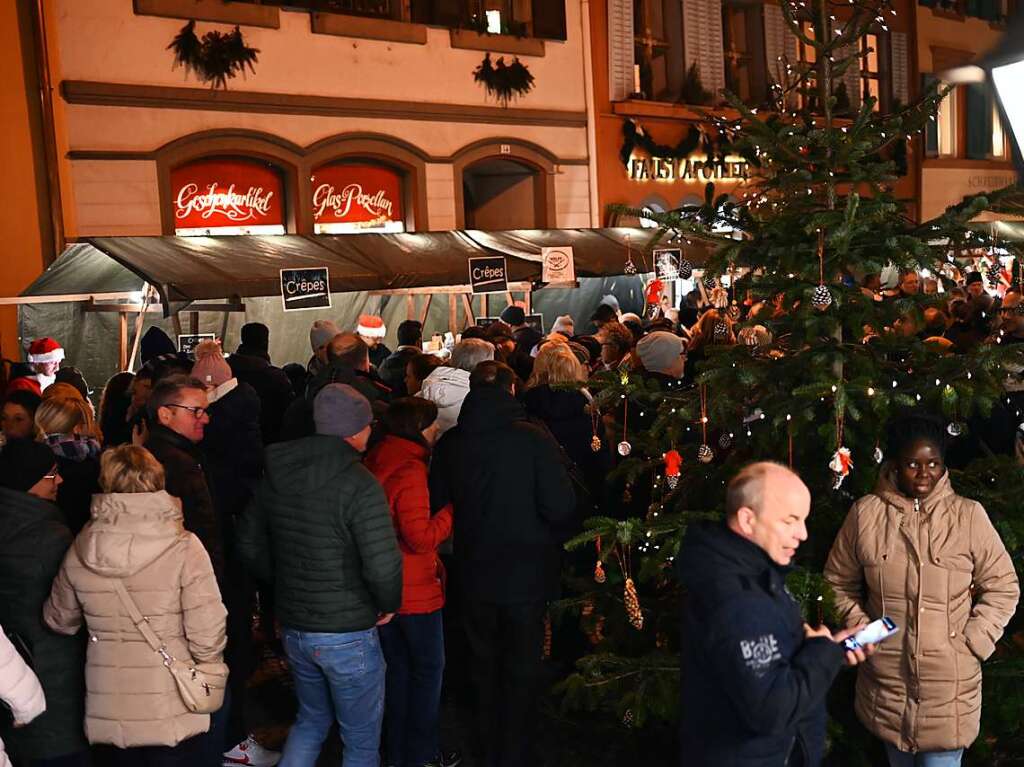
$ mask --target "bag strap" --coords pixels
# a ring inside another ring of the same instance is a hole
[[[164,665],[169,666],[174,659],[167,651],[164,643],[150,626],[149,619],[143,615],[136,604],[127,591],[122,580],[118,579],[112,579],[117,594],[134,624],[151,648],[163,657]]]

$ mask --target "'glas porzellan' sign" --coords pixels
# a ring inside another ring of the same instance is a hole
[[[331,308],[331,301],[328,266],[321,267],[298,269],[280,269],[280,278],[284,312],[290,311],[323,308]]]
[[[402,207],[402,178],[396,171],[381,166],[350,164],[333,164],[314,170],[312,178],[314,231],[319,234],[374,232],[404,232],[404,217]]]
[[[176,235],[236,234],[281,234],[285,233],[282,180],[280,174],[266,163],[233,158],[221,159],[202,159],[173,169],[170,173]]]

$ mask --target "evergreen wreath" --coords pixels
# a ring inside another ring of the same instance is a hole
[[[174,68],[184,66],[186,73],[193,72],[201,82],[208,83],[212,89],[227,88],[227,80],[244,73],[246,67],[255,74],[254,64],[258,61],[258,49],[246,45],[238,25],[232,32],[224,33],[214,30],[208,32],[200,39],[195,32],[195,20],[190,20],[179,32],[168,47],[174,54]]]
[[[646,152],[649,156],[676,159],[685,159],[700,147],[708,157],[724,157],[732,149],[729,143],[716,139],[696,125],[691,125],[686,135],[679,141],[675,147],[659,144],[653,140],[640,123],[632,118],[623,121],[623,142],[620,152],[620,160],[624,166],[629,167],[630,159],[636,148]]]
[[[510,64],[506,65],[504,57],[500,57],[492,64],[489,51],[473,73],[474,79],[477,83],[483,84],[488,95],[494,97],[503,107],[507,107],[510,100],[528,93],[534,88],[534,77],[527,67],[516,56]]]

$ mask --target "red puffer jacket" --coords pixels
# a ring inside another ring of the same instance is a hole
[[[428,448],[411,440],[388,435],[365,458],[365,464],[382,485],[388,500],[403,559],[403,596],[400,614],[421,614],[436,611],[444,605],[444,570],[436,549],[452,532],[452,512],[450,504],[431,518],[428,485]]]

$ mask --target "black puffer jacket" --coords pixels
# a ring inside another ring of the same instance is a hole
[[[607,446],[603,421],[599,416],[596,422],[598,437],[601,441],[601,446],[596,452],[592,448],[595,423],[588,409],[589,401],[584,394],[577,390],[557,389],[547,385],[540,385],[527,390],[523,399],[528,414],[544,423],[554,436],[576,468],[587,489],[589,509],[579,508],[580,512],[588,516],[598,513],[598,508],[602,505],[606,473],[611,470],[611,458]],[[578,505],[582,500],[578,491]]]
[[[224,559],[223,539],[221,529],[203,466],[203,455],[199,447],[175,432],[159,424],[153,424],[150,430],[145,446],[164,467],[166,478],[165,491],[181,500],[185,529],[195,534],[203,544],[210,557],[219,584],[223,587]]]
[[[58,469],[62,482],[58,489],[57,505],[63,513],[65,521],[73,535],[77,535],[89,520],[92,496],[100,492],[99,483],[100,463],[98,457],[85,457],[74,459],[58,455],[56,458]]]
[[[677,572],[686,590],[683,614],[681,663],[682,673],[682,763],[696,767],[779,767],[791,763],[817,767],[823,758],[826,720],[825,697],[844,660],[842,646],[826,638],[805,639],[800,609],[784,586],[786,569],[773,563],[762,549],[718,523],[690,527],[677,558]],[[787,762],[793,753],[801,753],[803,761]]]
[[[254,500],[238,524],[237,550],[241,558],[262,582],[273,583],[277,615],[283,626],[303,631],[337,633],[360,631],[374,627],[379,614],[398,611],[402,597],[402,559],[384,490],[360,461],[361,456],[340,437],[317,435],[271,446],[266,451],[266,472]]]
[[[467,596],[482,601],[501,604],[528,602],[558,597],[562,542],[575,532],[575,496],[561,451],[548,431],[528,420],[525,408],[508,393],[494,388],[472,389],[463,402],[457,426],[446,432],[436,447],[431,468],[431,503],[435,508],[454,503],[455,557]]]
[[[233,373],[239,382],[250,385],[256,392],[260,400],[260,425],[263,445],[267,445],[279,441],[283,419],[286,411],[294,396],[291,381],[283,370],[272,365],[268,358],[256,352],[245,351],[243,347],[239,347],[238,351],[226,359]]]
[[[5,631],[17,634],[32,654],[34,670],[42,685],[47,701],[47,711],[24,728],[11,729],[9,716],[0,715],[0,734],[12,755],[25,760],[48,759],[85,751],[88,747],[83,730],[85,689],[84,684],[85,647],[83,635],[69,637],[51,633],[42,622],[42,609],[65,554],[72,542],[72,536],[57,506],[27,493],[0,488],[0,623]]]
[[[209,481],[209,487],[219,519],[223,540],[226,546],[232,546],[234,539],[234,522],[244,511],[254,492],[262,471],[263,448],[260,427],[260,400],[255,390],[246,383],[238,383],[236,387],[211,403],[208,409],[210,420],[204,431],[204,438],[200,445],[206,460],[205,468]]]
[[[305,395],[293,401],[286,412],[283,422],[281,440],[293,440],[314,435],[316,430],[313,415],[313,403],[316,396],[324,386],[333,383],[338,383],[350,385],[365,396],[370,403],[376,415],[380,415],[390,400],[390,391],[375,373],[370,373],[355,369],[336,360],[325,368],[319,371],[307,387]]]

